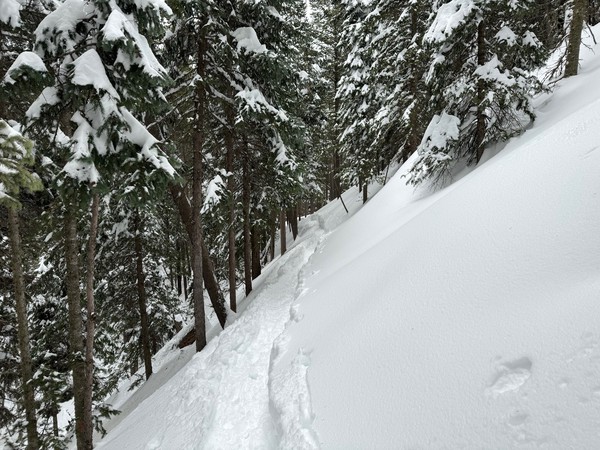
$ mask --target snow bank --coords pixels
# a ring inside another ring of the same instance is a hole
[[[600,87],[596,81],[600,73],[600,59],[596,57],[584,63],[581,76],[564,81],[550,101],[539,109],[539,122],[521,138],[512,140],[501,154],[439,193],[420,199],[396,176],[374,199],[330,236],[305,270],[313,274],[306,282],[306,291],[297,308],[302,319],[287,329],[287,351],[273,370],[273,378],[287,372],[288,386],[306,371],[295,362],[298,354],[310,355],[310,364],[306,370],[314,420],[312,427],[322,448],[598,448],[600,444],[600,330],[599,325],[600,209],[597,204],[600,193]],[[304,397],[302,389],[287,395]]]

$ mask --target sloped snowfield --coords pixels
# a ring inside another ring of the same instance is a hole
[[[344,194],[352,213],[347,215],[338,201],[301,222],[301,235],[287,253],[267,268],[258,288],[248,297],[246,309],[199,354],[128,414],[124,414],[97,448],[106,449],[273,449],[509,448],[600,449],[600,81],[600,59],[586,49],[581,76],[561,82],[555,94],[540,106],[537,124],[492,159],[433,196],[404,185],[403,168],[361,210],[356,191]]]

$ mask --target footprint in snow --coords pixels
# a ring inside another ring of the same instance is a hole
[[[510,392],[519,390],[524,383],[530,378],[531,374],[532,363],[530,359],[526,357],[502,363],[498,366],[489,386],[486,390],[486,395],[496,398],[501,395]]]

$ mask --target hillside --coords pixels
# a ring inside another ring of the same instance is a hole
[[[499,154],[436,194],[407,187],[402,176],[409,169],[410,161],[361,209],[358,192],[352,190],[343,195],[352,212],[348,215],[337,201],[302,221],[300,237],[288,252],[269,266],[237,319],[180,370],[154,375],[165,383],[117,422],[97,447],[103,449],[283,448],[554,448],[595,448],[600,446],[600,275],[600,196],[600,59],[587,48],[580,76],[560,82],[554,94],[540,101],[537,123],[521,137],[512,140]],[[171,363],[187,350],[172,350]]]

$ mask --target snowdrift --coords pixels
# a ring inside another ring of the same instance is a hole
[[[259,287],[247,300],[247,309],[199,354],[116,425],[99,445],[101,449],[300,448],[348,449],[431,448],[600,448],[600,82],[600,59],[586,49],[581,76],[561,82],[556,92],[539,106],[537,124],[493,158],[442,191],[429,196],[405,186],[404,167],[361,209],[357,191],[348,191],[344,197],[352,212],[347,216],[340,203],[332,203],[302,222],[301,235],[292,248],[266,270]]]

